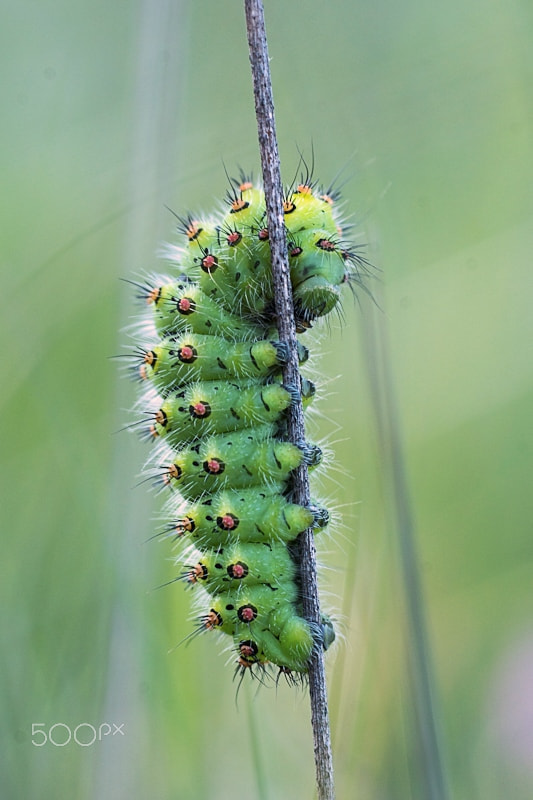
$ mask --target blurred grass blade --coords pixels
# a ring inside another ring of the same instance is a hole
[[[409,678],[415,722],[416,747],[411,761],[417,775],[412,775],[414,796],[435,800],[446,800],[449,796],[439,730],[439,714],[435,694],[431,650],[428,638],[422,589],[415,542],[415,523],[406,468],[400,421],[395,393],[386,315],[373,305],[363,321],[363,342],[376,423],[383,476],[384,495],[387,504],[386,515],[391,533],[395,534],[395,553],[398,559],[399,586],[403,588],[403,598],[406,627],[405,631]],[[380,307],[386,309],[384,298],[379,298]]]
[[[268,783],[265,775],[261,744],[258,729],[258,725],[256,716],[257,712],[253,702],[251,687],[247,685],[246,698],[246,705],[248,726],[250,738],[250,747],[254,773],[256,781],[257,795],[258,800],[268,800]]]

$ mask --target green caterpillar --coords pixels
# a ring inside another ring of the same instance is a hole
[[[135,372],[148,388],[144,402],[148,407],[140,423],[147,438],[159,442],[152,458],[157,478],[173,490],[169,513],[173,518],[162,532],[184,546],[179,577],[194,588],[201,585],[211,602],[198,618],[194,633],[215,630],[232,638],[238,672],[263,672],[273,664],[292,681],[305,676],[314,648],[328,648],[336,636],[331,618],[323,615],[320,625],[312,625],[302,617],[296,538],[309,527],[318,531],[328,525],[329,511],[315,503],[309,509],[291,501],[293,469],[304,463],[313,468],[321,461],[321,451],[315,444],[287,442],[285,416],[300,394],[306,407],[315,396],[314,384],[302,377],[299,387],[282,385],[281,369],[289,354],[276,331],[268,230],[263,190],[242,174],[240,180],[232,180],[226,199],[228,210],[219,220],[199,220],[190,215],[179,219],[184,244],[167,248],[169,275],[136,285],[147,308],[153,337],[133,354]],[[338,306],[343,284],[364,286],[365,261],[342,238],[336,192],[322,190],[307,174],[298,187],[287,190],[283,207],[297,330],[300,334]],[[307,360],[308,349],[298,343],[300,364]]]

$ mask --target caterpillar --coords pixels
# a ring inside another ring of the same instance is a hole
[[[304,680],[314,648],[327,649],[336,637],[332,619],[323,613],[320,624],[310,624],[302,615],[296,541],[299,534],[310,527],[318,532],[329,524],[329,511],[314,500],[308,508],[292,502],[292,471],[304,463],[312,470],[323,458],[319,446],[305,441],[294,443],[287,441],[286,410],[301,397],[305,408],[314,400],[315,385],[303,376],[298,386],[285,386],[280,372],[289,355],[276,330],[268,230],[263,189],[243,173],[231,180],[219,218],[177,217],[181,244],[167,246],[165,253],[170,275],[151,277],[135,284],[147,311],[141,327],[146,341],[131,354],[133,372],[145,389],[139,403],[143,415],[136,423],[145,438],[156,444],[147,471],[157,484],[173,491],[168,507],[169,520],[161,534],[181,544],[178,579],[198,592],[201,609],[189,638],[213,629],[231,638],[237,673],[265,674],[272,664],[291,681]],[[343,237],[338,190],[321,187],[308,172],[286,189],[283,205],[297,333],[302,334],[339,306],[343,284],[363,286],[367,262]],[[299,363],[304,364],[310,351],[298,342]]]

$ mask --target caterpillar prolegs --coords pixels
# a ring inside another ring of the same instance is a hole
[[[288,356],[286,343],[279,340],[275,325],[272,278],[264,193],[243,175],[231,181],[225,208],[218,219],[178,217],[182,244],[166,248],[169,275],[153,277],[136,285],[149,313],[142,327],[150,339],[132,355],[135,373],[147,388],[140,403],[144,417],[138,422],[145,436],[156,443],[152,462],[155,479],[174,490],[165,534],[186,545],[181,549],[179,578],[199,592],[204,606],[191,635],[216,629],[232,638],[238,672],[264,670],[270,663],[295,680],[305,675],[313,648],[327,648],[336,637],[331,619],[324,614],[320,625],[311,625],[302,616],[295,538],[309,526],[318,531],[329,523],[329,511],[314,502],[308,509],[292,501],[292,471],[304,462],[312,469],[321,461],[321,449],[308,442],[287,442],[285,413],[300,395],[306,407],[314,399],[314,383],[303,377],[299,386],[284,386],[280,371]],[[363,284],[366,262],[343,238],[336,191],[323,189],[308,175],[286,191],[283,205],[297,330],[301,334],[339,305],[341,284]],[[299,343],[299,361],[304,364],[309,354],[306,347]]]

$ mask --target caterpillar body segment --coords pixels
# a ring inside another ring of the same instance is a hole
[[[199,583],[212,594],[222,593],[242,587],[263,584],[277,590],[282,583],[295,580],[296,574],[296,566],[286,546],[281,542],[253,543],[237,541],[214,549],[206,549],[196,563],[186,567],[184,577],[190,583]]]
[[[233,341],[245,341],[266,338],[267,328],[255,319],[250,319],[230,313],[203,291],[198,283],[186,280],[178,280],[154,288],[147,301],[154,306],[153,317],[157,332],[163,337],[178,333],[190,332],[206,335],[213,335],[215,331],[217,336]]]
[[[272,612],[269,622],[269,627],[262,635],[262,650],[269,661],[274,661],[282,660],[285,667],[298,672],[305,672],[315,644],[311,625],[301,616],[297,613],[297,609],[286,606],[283,610],[279,609]]]
[[[312,628],[306,620],[293,609],[292,620],[288,625],[291,630],[282,638],[274,635],[269,626],[262,629],[254,626],[253,638],[243,639],[246,632],[234,634],[234,640],[239,657],[239,664],[244,668],[253,668],[253,664],[264,664],[273,663],[280,666],[281,671],[287,672],[306,673],[308,668],[308,662],[315,646]]]
[[[192,445],[178,449],[167,469],[165,479],[172,488],[177,488],[186,499],[197,499],[207,492],[215,492],[225,488],[245,488],[268,485],[272,481],[287,481],[291,472],[303,463],[314,466],[320,462],[321,452],[317,446],[304,443],[297,445],[275,438],[275,428],[271,425],[258,425],[254,427],[210,436]]]
[[[222,222],[222,228],[234,225],[249,231],[266,223],[266,210],[264,194],[259,188],[253,186],[251,181],[246,179],[228,193],[227,198],[229,208]]]
[[[191,383],[168,396],[154,415],[154,421],[150,429],[153,436],[163,437],[170,446],[178,446],[199,437],[278,421],[294,399],[294,391],[277,382],[263,384],[252,381],[226,380],[228,381],[201,381]]]
[[[298,593],[296,584],[289,580],[274,587],[263,585],[249,586],[218,594],[213,597],[211,607],[201,619],[207,630],[216,629],[233,636],[241,636],[245,634],[253,637],[254,632],[259,631],[269,626],[272,613],[281,607],[291,607],[297,601]]]
[[[178,217],[180,223],[177,230],[186,237],[185,245],[181,251],[180,261],[182,262],[184,271],[195,272],[198,267],[198,262],[201,254],[208,254],[216,247],[217,239],[217,224],[210,220],[195,219],[193,215],[190,214],[183,218]]]
[[[261,489],[224,490],[197,501],[183,504],[178,515],[168,528],[179,537],[186,537],[202,548],[210,548],[224,545],[238,541],[245,543],[287,543],[294,540],[300,533],[310,527],[323,529],[328,521],[328,512],[320,506],[304,507],[290,502],[283,493],[284,483],[273,483]]]
[[[326,231],[331,235],[338,234],[340,225],[334,211],[334,201],[326,195],[317,195],[312,186],[302,184],[298,189],[287,196],[284,203],[284,220],[287,230],[293,234],[318,228]]]
[[[265,665],[270,662],[280,665],[282,672],[306,673],[309,659],[315,647],[320,646],[326,651],[335,639],[333,624],[328,615],[323,615],[319,633],[302,617],[298,613],[297,609],[289,606],[284,613],[284,619],[276,610],[271,614],[268,627],[261,630],[254,629],[253,638],[243,639],[238,634],[234,636],[236,650],[239,655],[239,665],[244,668],[252,668],[256,664]]]
[[[338,304],[340,297],[340,292],[337,287],[329,283],[326,279],[319,276],[314,276],[307,279],[298,285],[294,291],[294,299],[295,313],[296,317],[304,328],[309,326],[312,321],[318,317],[323,316],[331,312]]]
[[[192,381],[260,377],[266,377],[276,372],[287,360],[287,348],[284,343],[273,340],[243,341],[229,342],[221,337],[186,333],[173,338],[166,338],[149,350],[145,352],[140,370],[141,379],[152,380],[157,389],[164,394],[174,391]]]
[[[309,279],[320,277],[332,286],[338,286],[343,282],[346,271],[345,263],[347,259],[345,252],[331,236],[324,230],[313,230],[302,233],[289,243],[289,262],[292,286],[296,289],[300,284]]]

